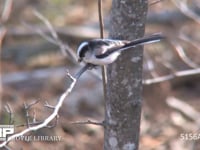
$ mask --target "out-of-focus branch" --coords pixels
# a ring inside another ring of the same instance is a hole
[[[72,124],[85,125],[90,124],[95,125],[104,126],[104,122],[100,122],[88,120],[86,121],[82,121],[72,122]]]
[[[179,39],[183,40],[183,41],[188,43],[194,47],[199,51],[200,51],[200,44],[194,41],[194,40],[190,38],[186,35],[184,33],[180,33],[179,38]]]
[[[158,78],[147,79],[143,81],[143,84],[148,85],[162,82],[170,80],[175,78],[176,77],[190,76],[191,75],[200,74],[200,68],[196,68],[198,69],[193,69],[181,71],[178,71],[168,75],[157,77]]]
[[[9,125],[13,124],[14,122],[13,117],[13,113],[12,109],[8,103],[5,105],[6,112],[7,111],[9,114]]]
[[[24,102],[24,106],[26,118],[26,125],[28,129],[30,126],[30,118],[29,111],[31,107],[39,102],[39,100],[34,100],[36,101],[31,102],[33,103],[27,104]],[[35,115],[33,116],[35,117]],[[35,118],[33,119],[35,120]]]
[[[45,39],[50,42],[54,44],[59,46],[63,55],[66,56],[68,55],[68,58],[72,60],[72,62],[76,62],[77,58],[76,55],[70,47],[66,43],[64,44],[59,38],[56,32],[51,24],[48,20],[48,19],[43,16],[43,15],[38,12],[39,11],[34,10],[33,12],[35,15],[37,17],[43,22],[49,31],[52,37],[51,37],[40,30],[40,28],[34,28],[33,26],[29,25],[26,23],[23,24],[25,25],[31,29],[33,29],[40,35]]]
[[[13,0],[5,0],[5,5],[4,3],[3,11],[1,15],[1,18],[0,22],[6,22],[9,18],[11,13],[13,2]]]
[[[193,11],[191,11],[193,10],[189,8],[187,4],[187,0],[172,0],[172,2],[176,5],[177,9],[178,7],[179,9],[183,14],[192,19],[196,22],[200,24],[200,19],[199,15],[198,15]]]
[[[149,6],[151,6],[163,1],[165,0],[153,0],[149,2]]]
[[[0,19],[0,56],[1,56],[2,50],[2,43],[7,31],[6,27],[4,27],[3,23],[4,23],[8,20],[11,13],[12,6],[13,2],[13,0],[5,0],[4,7],[3,5],[3,9]],[[0,59],[0,112],[2,109],[1,110],[2,104],[2,94],[3,90],[2,83],[2,77],[1,62],[1,58]],[[9,105],[8,106],[9,108]]]
[[[181,100],[178,99],[174,97],[168,97],[166,101],[169,106],[179,111],[185,115],[189,118],[196,122],[200,125],[200,113],[191,106],[190,105],[186,103]]]
[[[177,42],[173,40],[169,40],[169,41],[173,46],[173,47],[177,53],[178,55],[184,63],[188,65],[189,67],[193,68],[197,68],[200,66],[198,65],[188,58],[188,57],[185,53],[183,47]]]
[[[153,78],[159,77],[158,76],[158,75],[155,69],[155,67],[154,63],[150,57],[150,56],[151,55],[146,52],[144,52],[145,62],[146,62],[145,65],[146,65],[148,70]]]
[[[2,73],[1,60],[1,56],[0,59],[0,112],[2,109],[1,110],[2,104],[2,94],[3,90],[2,83]],[[4,38],[6,33],[6,29],[4,27],[0,27],[0,56],[2,52],[2,42]]]

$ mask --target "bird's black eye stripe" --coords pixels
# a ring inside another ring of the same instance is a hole
[[[80,56],[81,58],[85,56],[85,54],[89,48],[89,47],[90,46],[86,45],[83,47],[82,48],[80,52]]]

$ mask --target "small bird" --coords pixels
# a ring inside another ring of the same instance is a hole
[[[89,41],[82,42],[79,46],[77,50],[78,61],[81,62],[83,61],[84,62],[87,64],[91,64],[97,66],[107,65],[112,63],[118,58],[122,51],[127,50],[130,48],[132,48],[141,45],[157,42],[165,38],[162,34],[153,34],[153,35],[136,39],[132,41],[123,40],[105,39],[93,39]]]

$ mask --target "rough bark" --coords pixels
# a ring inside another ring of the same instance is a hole
[[[137,150],[139,141],[141,111],[142,103],[142,74],[143,52],[143,47],[136,47],[138,48],[131,49],[125,52],[120,56],[116,62],[112,64],[107,67],[107,79],[105,110],[105,131],[104,150]],[[113,0],[112,5],[111,13],[109,34],[110,38],[117,39],[121,39],[132,40],[139,37],[143,37],[148,4],[147,0]]]

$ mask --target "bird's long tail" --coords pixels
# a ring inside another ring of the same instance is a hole
[[[150,44],[151,43],[158,42],[163,39],[166,38],[161,34],[153,34],[153,35],[145,37],[140,38],[132,41],[126,44],[122,47],[122,49],[125,48],[135,47],[139,45]]]
[[[135,47],[141,45],[149,44],[151,43],[158,42],[163,39],[165,39],[165,35],[164,37],[163,35],[159,33],[160,34],[154,34],[150,36],[143,37],[132,41],[126,44],[120,48],[119,47],[106,52],[106,53],[96,56],[99,58],[103,58],[110,55],[111,54],[117,51],[123,51],[127,49]]]

